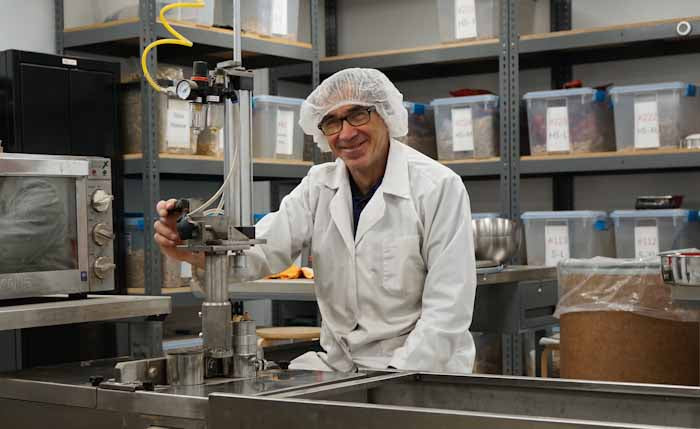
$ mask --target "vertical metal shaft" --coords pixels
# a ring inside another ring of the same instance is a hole
[[[237,124],[239,128],[240,175],[240,225],[246,226],[252,225],[253,219],[253,166],[252,143],[252,95],[250,91],[242,90],[238,92],[239,102],[239,114],[240,122]]]
[[[234,31],[233,52],[233,62],[234,67],[238,67],[242,65],[241,40],[241,27],[240,8],[241,4],[240,0],[233,0],[233,27]]]
[[[235,155],[237,145],[237,137],[236,118],[239,110],[237,104],[232,103],[228,98],[225,102],[224,113],[225,117],[224,122],[224,178],[231,172],[231,168],[234,167],[233,176],[224,190],[226,215],[230,218],[235,225],[240,225],[240,214],[238,200],[237,196],[238,168],[240,157]],[[233,160],[235,156],[239,159]]]
[[[202,322],[203,344],[206,356],[216,358],[232,357],[233,353],[231,315],[231,305],[228,299],[227,279],[228,275],[228,257],[225,251],[220,253],[207,253],[205,260],[206,268],[205,275],[206,299],[202,306]]]

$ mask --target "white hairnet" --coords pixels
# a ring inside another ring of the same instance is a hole
[[[351,68],[337,72],[322,82],[307,98],[302,105],[299,123],[305,133],[313,136],[314,140],[322,151],[330,151],[326,136],[318,129],[318,125],[329,112],[346,105],[353,105],[374,106],[386,124],[391,137],[401,137],[406,135],[408,131],[408,120],[407,111],[403,104],[403,96],[388,78],[381,71],[374,69]]]

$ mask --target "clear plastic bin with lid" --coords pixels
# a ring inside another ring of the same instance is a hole
[[[443,43],[476,38],[495,38],[499,36],[500,30],[500,0],[437,0],[438,19],[440,38]],[[535,10],[536,0],[519,0],[519,34],[529,34],[533,33],[535,18],[534,14]]]
[[[560,260],[572,258],[591,258],[596,256],[615,257],[615,244],[612,226],[606,213],[599,211],[540,211],[540,212],[524,212],[521,217],[524,226],[528,265],[543,266],[556,266]]]
[[[499,110],[498,97],[494,95],[478,95],[473,96],[446,98],[432,100],[431,105],[435,111],[435,127],[437,142],[437,151],[438,159],[442,161],[494,157],[499,156]]]
[[[264,95],[253,97],[253,154],[255,158],[270,159],[282,159],[302,161],[304,148],[304,132],[298,124],[301,106],[304,100],[302,99]]]
[[[600,152],[615,150],[615,139],[612,106],[606,91],[589,88],[574,88],[569,89],[531,92],[523,95],[527,105],[528,123],[531,155],[542,155],[552,153]]]
[[[698,222],[698,212],[694,210],[678,209],[667,209],[663,210],[620,210],[612,212],[610,216],[613,220],[616,238],[616,253],[618,258],[656,258],[659,252],[700,246],[700,222]]]
[[[404,106],[408,112],[408,134],[404,137],[398,139],[407,145],[434,159],[437,159],[437,153],[435,127],[434,112],[433,108],[429,105],[414,102],[404,101]]]
[[[638,150],[682,147],[682,143],[685,138],[692,134],[700,132],[700,99],[695,85],[681,82],[671,82],[644,85],[624,86],[613,87],[610,91],[615,113],[616,146],[618,151]]]

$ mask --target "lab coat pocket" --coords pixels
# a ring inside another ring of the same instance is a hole
[[[420,251],[420,241],[418,236],[407,236],[399,238],[389,239],[382,242],[382,267],[383,271],[382,284],[384,289],[391,294],[402,295],[407,291],[421,289],[425,278],[425,270]]]

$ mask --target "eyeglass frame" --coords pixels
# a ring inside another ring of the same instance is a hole
[[[364,125],[368,123],[371,119],[371,113],[376,111],[376,106],[368,106],[370,107],[355,109],[351,110],[348,114],[342,117],[336,118],[332,118],[339,120],[341,125],[339,131],[329,134],[327,134],[323,131],[322,126],[327,119],[322,120],[317,126],[320,131],[322,131],[323,135],[327,137],[338,134],[342,131],[345,122],[354,127]],[[365,111],[368,113],[368,118],[366,122],[355,124],[351,123],[346,119],[354,114]]]

